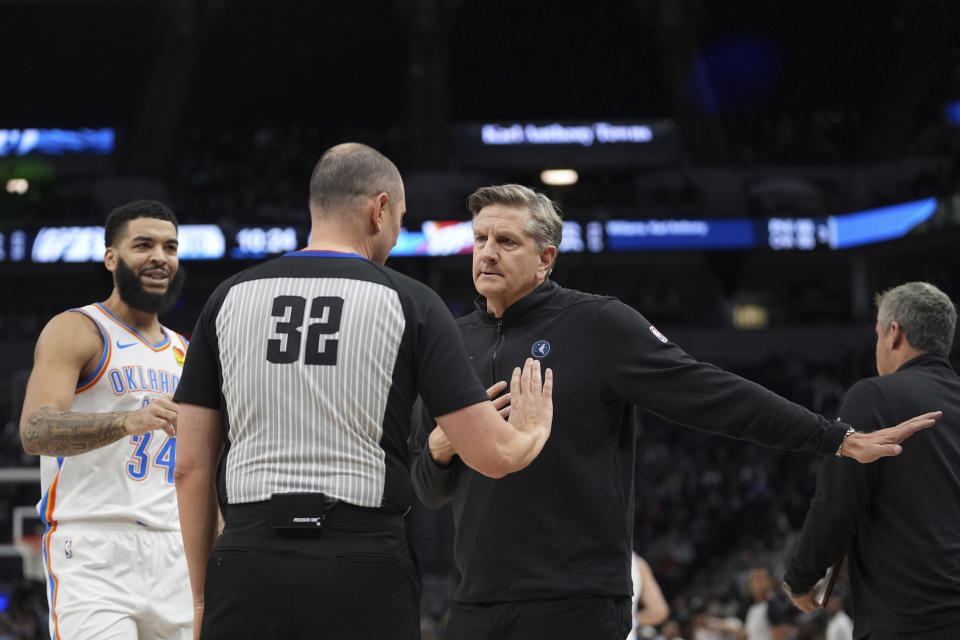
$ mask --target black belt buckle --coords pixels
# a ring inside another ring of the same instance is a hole
[[[320,493],[285,493],[271,495],[269,523],[273,529],[321,530],[328,513],[339,501]]]

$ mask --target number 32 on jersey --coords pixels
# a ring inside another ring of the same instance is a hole
[[[299,296],[285,295],[274,298],[271,309],[271,314],[273,321],[274,337],[267,341],[267,361],[276,364],[291,364],[301,359],[302,330],[306,321],[306,340],[302,355],[303,363],[307,365],[337,365],[339,339],[332,337],[339,332],[344,303],[344,298],[329,296],[318,296],[310,301],[309,320],[306,316],[307,300]]]

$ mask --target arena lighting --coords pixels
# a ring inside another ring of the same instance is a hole
[[[734,305],[733,312],[733,323],[736,328],[741,329],[762,329],[767,327],[769,322],[769,317],[768,310],[762,305],[751,303],[743,303]]]
[[[0,129],[0,157],[11,156],[22,156],[32,153],[47,155],[82,154],[94,154],[105,155],[113,152],[115,144],[115,132],[113,128],[106,127],[98,129]]]
[[[753,220],[745,218],[724,219],[666,219],[644,220],[609,220],[603,223],[606,249],[611,251],[715,249],[750,249],[756,246],[756,226]]]
[[[6,184],[6,189],[8,193],[21,195],[26,193],[29,188],[29,181],[23,178],[14,178],[8,180]]]
[[[960,99],[946,104],[945,107],[945,117],[948,124],[956,126],[960,126]]]
[[[928,198],[885,207],[825,217],[794,218],[624,219],[616,220],[564,221],[560,253],[692,250],[838,250],[892,240],[904,236],[935,215],[940,208],[949,213],[955,207],[950,201]],[[302,227],[234,227],[210,225],[181,225],[179,254],[182,260],[263,259],[310,244],[308,231]],[[0,236],[0,262],[99,262],[104,258],[103,228],[98,226],[64,226],[5,230]],[[435,220],[424,222],[420,230],[402,229],[390,257],[470,255],[474,242],[471,220]]]
[[[270,228],[252,227],[245,227],[236,232],[235,237],[236,246],[229,250],[230,257],[237,259],[249,259],[264,258],[270,255],[276,255],[294,251],[298,248],[296,229],[292,227],[281,228],[277,227]]]
[[[619,124],[604,122],[596,122],[585,124],[566,124],[554,122],[549,124],[515,123],[504,125],[488,123],[481,126],[481,142],[487,146],[508,146],[527,145],[531,146],[554,145],[577,145],[588,147],[598,144],[646,144],[654,139],[653,131],[650,125],[637,123]]]
[[[105,250],[104,239],[104,230],[102,226],[73,227],[44,227],[37,232],[30,254],[33,262],[38,263],[67,262],[97,262],[103,260]],[[212,260],[224,257],[226,248],[226,241],[222,231],[217,225],[210,224],[202,225],[180,225],[178,229],[179,243],[178,255],[181,260]]]
[[[934,215],[937,209],[938,203],[936,198],[928,198],[919,200],[851,213],[832,216],[828,219],[829,225],[829,246],[834,249],[842,249],[890,240],[902,237],[915,227],[924,222]]]
[[[472,221],[425,221],[419,232],[402,228],[396,244],[390,253],[390,257],[468,255],[472,253],[474,242]],[[562,242],[558,250],[562,253],[572,252],[576,253],[584,251],[585,247],[583,227],[580,223],[572,221],[563,221]]]
[[[541,172],[540,179],[544,184],[552,186],[569,186],[577,183],[579,178],[577,171],[572,169],[548,169]]]

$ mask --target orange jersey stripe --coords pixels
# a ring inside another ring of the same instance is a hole
[[[107,370],[110,360],[112,352],[112,347],[110,343],[109,333],[106,336],[106,344],[107,354],[94,379],[81,387],[76,389],[75,394],[85,391],[95,385]]]
[[[53,571],[51,560],[50,542],[53,534],[57,528],[57,523],[51,519],[55,507],[56,495],[56,489],[59,478],[59,471],[50,486],[47,504],[47,508],[44,514],[46,521],[50,523],[50,530],[46,533],[44,544],[46,552],[47,570],[50,577],[53,583],[53,587],[50,604],[50,612],[53,620],[54,640],[61,640],[61,635],[59,634],[58,621],[56,610],[56,604],[59,582]]]

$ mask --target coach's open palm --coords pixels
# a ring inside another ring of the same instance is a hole
[[[542,378],[540,361],[528,357],[522,370],[518,367],[514,370],[510,385],[511,407],[509,422],[519,431],[540,435],[544,443],[549,436],[552,423],[553,405],[552,399],[553,379],[552,369],[547,368]]]
[[[862,463],[870,463],[882,457],[899,455],[902,450],[900,443],[919,430],[931,427],[942,416],[942,412],[938,411],[915,417],[903,422],[896,426],[868,433],[853,433],[847,437],[842,446],[841,452],[843,456],[850,457]]]

